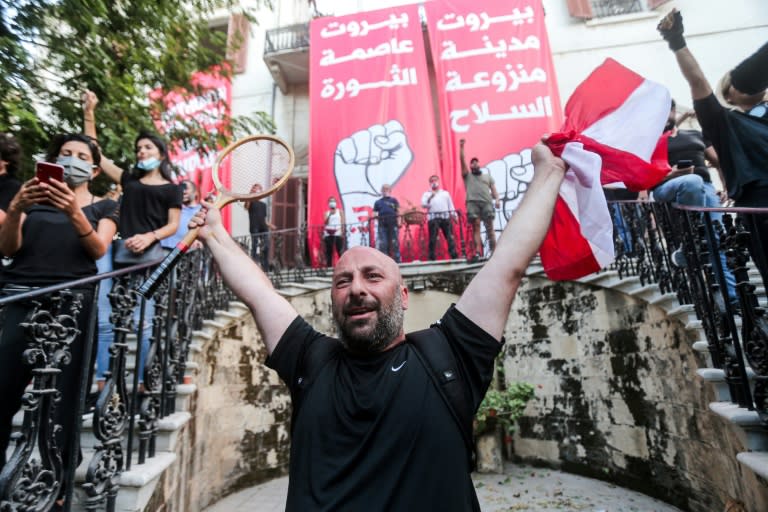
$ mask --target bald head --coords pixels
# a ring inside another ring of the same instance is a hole
[[[373,265],[378,266],[385,270],[388,277],[395,277],[398,283],[402,283],[402,277],[399,266],[392,258],[378,250],[370,247],[360,246],[356,246],[347,250],[339,259],[334,269],[334,277],[340,272],[348,271],[354,268],[362,268]]]
[[[408,291],[403,282],[399,267],[392,258],[373,248],[357,246],[349,249],[342,255],[334,268],[331,292],[332,309],[342,345],[351,351],[359,353],[372,353],[379,352],[403,341],[405,337],[403,330],[404,311],[408,308]]]

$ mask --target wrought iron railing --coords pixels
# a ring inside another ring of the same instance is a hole
[[[267,29],[265,43],[265,54],[274,53],[291,50],[305,49],[309,47],[309,25],[306,23],[302,23],[268,30]]]
[[[225,309],[232,296],[213,267],[211,257],[203,251],[191,251],[154,295],[155,309],[153,315],[147,311],[147,301],[134,291],[153,265],[145,264],[76,281],[0,298],[3,315],[20,308],[26,312],[18,328],[23,329],[28,345],[19,364],[31,366],[34,379],[22,398],[24,422],[12,438],[12,454],[0,473],[0,510],[50,510],[57,500],[64,498],[64,509],[68,511],[72,500],[75,470],[80,460],[80,435],[84,416],[92,415],[92,431],[96,441],[95,451],[91,454],[82,488],[85,495],[82,505],[87,510],[114,510],[120,474],[131,467],[134,457],[139,464],[154,456],[158,421],[175,411],[176,386],[183,381],[192,332],[202,326],[203,319],[212,317],[216,310]],[[92,387],[90,378],[93,361],[96,308],[99,282],[110,277],[113,282],[109,295],[114,336],[110,349],[109,372],[92,410],[85,411],[86,396]],[[81,369],[77,404],[60,402],[57,378],[70,367]],[[142,355],[141,332],[151,317],[151,335],[148,353]],[[137,333],[132,376],[126,369],[132,333]],[[74,410],[75,424],[66,426],[58,413],[65,409]],[[63,427],[73,434],[59,447],[55,432]],[[75,319],[87,314],[86,328]],[[4,320],[2,329],[16,328]],[[140,359],[143,359],[143,374],[139,375]],[[138,306],[140,312],[137,323],[134,312]]]
[[[622,276],[637,276],[642,284],[656,283],[663,293],[675,293],[680,303],[692,305],[704,331],[713,366],[723,371],[732,402],[750,410],[755,410],[768,426],[768,323],[765,300],[768,277],[765,248],[768,241],[761,242],[759,224],[768,222],[768,209],[675,207],[664,203],[634,202],[616,202],[611,205],[617,254],[613,268]]]

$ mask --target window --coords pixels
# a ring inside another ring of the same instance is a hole
[[[209,30],[202,44],[233,63],[233,73],[242,73],[246,70],[248,45],[250,32],[250,24],[247,18],[242,14],[231,14],[228,19],[210,21]]]
[[[600,18],[644,12],[654,9],[669,0],[567,0],[568,7],[571,16],[585,19]]]

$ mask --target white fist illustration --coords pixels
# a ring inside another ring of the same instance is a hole
[[[496,215],[495,230],[501,231],[514,210],[518,207],[533,177],[534,172],[530,148],[525,148],[519,153],[510,154],[499,160],[495,160],[487,164],[486,168],[494,181],[502,203],[502,215]]]
[[[382,185],[387,184],[394,186],[410,166],[413,160],[413,153],[409,145],[402,124],[395,119],[383,124],[372,125],[368,129],[359,131],[341,140],[337,146],[334,159],[334,172],[347,223],[350,229],[350,234],[347,242],[349,247],[362,244],[363,234],[368,226],[367,222],[372,212],[372,205],[380,195]]]

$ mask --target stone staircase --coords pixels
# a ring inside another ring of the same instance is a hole
[[[701,355],[707,367],[698,369],[696,373],[700,378],[713,386],[717,400],[709,404],[709,410],[740,428],[743,433],[743,445],[748,451],[736,454],[738,461],[764,479],[768,479],[768,429],[756,411],[741,407],[731,402],[730,392],[725,379],[725,371],[713,367],[709,351],[709,345],[702,327],[702,321],[697,318],[693,305],[680,304],[675,293],[662,294],[656,284],[641,285],[639,278],[635,276],[620,278],[616,271],[606,271],[580,278],[578,282],[619,290],[663,309],[669,317],[681,322],[684,326],[694,350]],[[765,289],[761,286],[754,291],[762,308],[768,306],[768,299]],[[760,273],[752,267],[749,271],[750,281],[754,283],[760,282]],[[529,271],[529,275],[543,275],[543,269],[533,266]],[[741,330],[741,319],[738,315],[735,319],[737,329]],[[747,374],[754,377],[754,373],[747,365]]]

